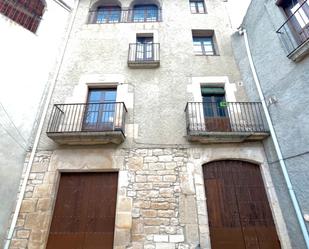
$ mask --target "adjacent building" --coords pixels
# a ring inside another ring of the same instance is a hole
[[[39,143],[30,154],[36,156],[30,163],[31,170],[23,179],[27,184],[24,192],[20,193],[22,203],[12,237],[7,244],[7,248],[113,248],[117,249],[132,248],[136,249],[193,248],[280,248],[287,249],[304,248],[301,237],[294,233],[289,222],[290,217],[283,217],[290,202],[282,192],[284,187],[280,171],[274,162],[269,160],[269,155],[272,151],[269,140],[269,128],[259,99],[253,96],[252,78],[241,75],[242,63],[238,68],[232,48],[232,30],[225,1],[217,0],[97,0],[80,0],[75,10],[72,25],[68,30],[68,41],[59,72],[56,78],[50,101],[45,102],[48,106]]]
[[[273,125],[288,173],[298,202],[301,210],[301,215],[305,221],[305,225],[309,228],[308,217],[309,212],[308,193],[309,188],[308,171],[309,165],[308,160],[309,112],[307,107],[308,103],[309,57],[309,1],[299,1],[279,0],[277,1],[252,1],[241,27],[246,30],[251,51],[253,61]],[[271,172],[276,191],[286,224],[291,238],[292,248],[306,248],[304,241],[287,188],[283,181],[283,176],[276,153],[274,153],[274,146],[270,138],[264,140],[264,146]],[[246,85],[244,85],[250,101],[259,100],[250,68],[243,36],[237,33],[233,34],[233,43],[234,53]]]
[[[67,24],[70,12],[68,6],[64,4],[56,1],[25,0],[0,0],[0,19],[1,41],[0,52],[1,56],[0,61],[1,68],[0,81],[0,172],[0,194],[1,198],[0,205],[0,247],[2,248],[9,223],[10,215],[14,208],[26,154],[33,144],[33,131],[36,130],[38,120],[40,116],[39,107],[44,100],[46,90],[48,87],[46,83],[54,67],[56,59]]]

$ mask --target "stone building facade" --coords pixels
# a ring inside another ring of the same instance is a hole
[[[182,0],[176,2],[169,0],[156,1],[146,0],[99,1],[81,0],[78,5],[67,48],[54,90],[43,130],[31,169],[10,248],[48,248],[48,241],[57,199],[60,194],[58,188],[64,173],[118,172],[113,244],[114,249],[137,248],[157,249],[172,248],[192,249],[198,248],[211,249],[210,213],[207,204],[204,168],[212,162],[229,161],[254,164],[262,180],[281,248],[288,249],[292,247],[277,195],[271,172],[272,165],[268,165],[262,141],[268,134],[267,127],[256,130],[256,117],[263,124],[263,113],[250,111],[237,105],[234,111],[228,109],[236,103],[249,101],[232,51],[231,38],[232,31],[224,0],[196,1],[204,4],[204,9],[194,1]],[[112,118],[113,129],[97,130],[94,137],[86,126],[71,131],[82,122],[85,126],[85,118],[76,113],[66,118],[67,107],[77,103],[88,106],[81,113],[87,112],[98,102],[89,102],[91,89],[96,90],[113,89],[115,102],[124,103],[127,112],[112,108],[111,113],[125,115],[125,122],[118,116]],[[225,94],[223,99],[215,104],[224,110],[218,117],[226,117],[230,112],[228,127],[211,130],[213,120],[206,124],[206,108],[195,113],[188,103],[204,103],[202,88],[207,91],[221,91],[214,96]],[[148,45],[143,45],[142,61],[135,49],[135,59],[130,60],[130,44],[144,44],[150,37],[155,44],[160,44],[160,58],[148,50]],[[113,6],[114,15],[104,16],[97,7],[107,8]],[[142,6],[143,14],[135,16],[129,10]],[[146,5],[150,5],[154,15],[144,10]],[[231,124],[238,120],[242,130]],[[247,118],[236,116],[247,112]],[[131,13],[134,18],[129,20]]]

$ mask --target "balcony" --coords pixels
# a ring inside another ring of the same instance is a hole
[[[160,44],[158,43],[133,43],[129,45],[128,62],[128,66],[132,68],[155,68],[160,66]]]
[[[156,22],[162,22],[162,10],[160,9],[138,8],[140,9],[129,9],[125,10],[116,8],[99,9],[94,11],[89,11],[88,24],[97,24],[120,23],[135,23]]]
[[[277,31],[278,34],[287,51],[287,57],[291,59],[296,62],[302,60],[309,52],[309,5],[307,0],[298,7],[295,11]]]
[[[269,131],[264,119],[262,107],[261,103],[257,102],[222,102],[218,103],[214,102],[189,102],[185,108],[187,127],[187,136],[189,141],[197,141],[203,143],[220,143],[254,141],[262,140],[269,135]]]
[[[109,143],[120,144],[125,140],[125,119],[127,111],[125,104],[121,102],[107,102],[105,103],[68,104],[55,104],[52,110],[51,117],[48,124],[47,132],[47,136],[59,144],[81,145],[90,144],[105,144]]]

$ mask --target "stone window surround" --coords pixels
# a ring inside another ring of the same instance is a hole
[[[85,74],[80,77],[79,84],[74,87],[72,96],[66,98],[65,103],[87,103],[88,89],[91,88],[101,88],[116,87],[117,91],[116,102],[124,102],[127,108],[133,108],[133,97],[128,92],[129,85],[125,83],[124,76],[119,74]]]
[[[129,91],[129,83],[125,81],[125,77],[120,74],[85,74],[80,77],[79,83],[74,87],[72,96],[66,98],[64,102],[68,104],[71,103],[86,103],[88,95],[88,88],[104,88],[113,87],[117,88],[116,102],[121,102],[125,103],[127,109],[133,109],[134,103],[134,93]],[[126,137],[132,137],[137,136],[138,130],[138,126],[133,124],[126,124]]]
[[[188,179],[192,180],[191,186],[194,188],[196,198],[199,233],[200,249],[211,249],[209,232],[208,217],[205,194],[203,174],[202,166],[212,161],[225,160],[234,160],[247,161],[259,165],[265,188],[269,202],[279,239],[281,243],[282,249],[292,249],[286,226],[279,204],[278,200],[271,177],[268,164],[265,160],[265,155],[262,147],[258,146],[250,149],[247,145],[243,148],[237,148],[233,147],[233,149],[226,147],[227,148],[222,147],[214,148],[212,153],[205,153],[205,149],[192,149],[192,153],[189,153],[190,157],[189,157],[187,166],[189,175]]]
[[[196,102],[202,102],[202,98],[201,89],[202,86],[217,87],[223,87],[225,90],[226,97],[226,101],[231,102],[235,102],[236,100],[235,94],[236,90],[236,84],[232,83],[230,83],[229,78],[226,76],[209,76],[207,77],[192,77],[191,79],[191,83],[192,84],[188,85],[187,90],[188,92],[192,92],[193,96],[193,101]]]
[[[136,43],[136,40],[137,36],[149,36],[153,37],[153,43],[159,43],[159,41],[158,30],[148,29],[144,29],[142,30],[136,30],[135,33],[130,33],[130,35],[129,39],[130,43]]]

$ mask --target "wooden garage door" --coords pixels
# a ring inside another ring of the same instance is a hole
[[[204,165],[203,169],[209,221],[211,244],[211,249],[281,249],[277,235],[271,212],[260,172],[258,166],[247,162],[227,160],[214,162]]]
[[[113,248],[114,228],[115,219],[116,201],[118,173],[63,173],[61,176],[54,212],[47,245],[47,249],[100,249],[104,248],[109,249]]]

